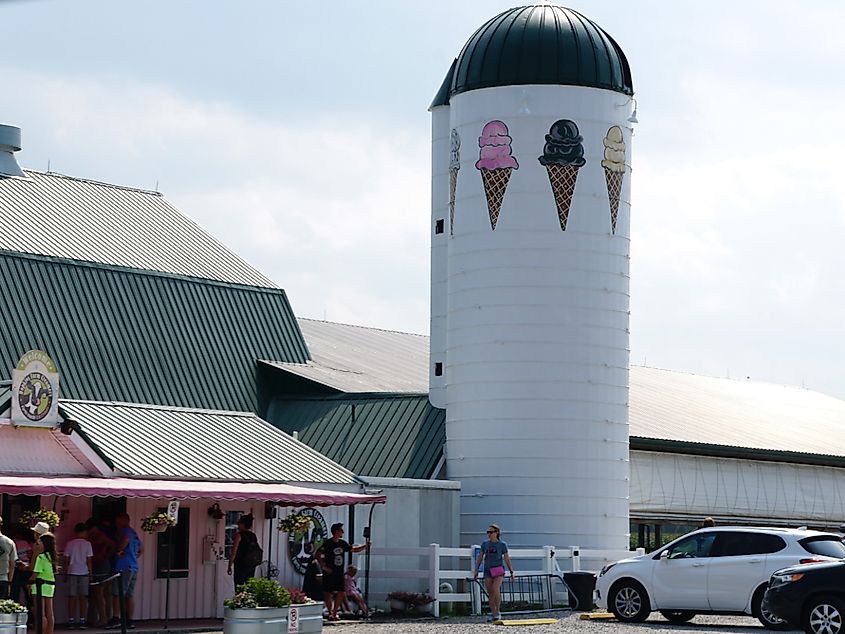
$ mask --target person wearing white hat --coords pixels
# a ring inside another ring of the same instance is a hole
[[[36,523],[32,530],[36,535],[37,538],[39,538],[46,533],[50,532],[50,526],[45,522],[41,521]]]

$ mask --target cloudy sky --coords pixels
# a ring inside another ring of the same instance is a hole
[[[0,68],[0,122],[21,126],[25,145],[19,161],[27,167],[161,191],[179,208],[286,289],[297,315],[423,333],[428,329],[429,257],[429,104],[456,53],[479,25],[514,2],[497,0],[366,1],[326,0],[319,2],[180,0],[0,0],[4,45]],[[632,193],[632,362],[656,367],[805,386],[845,398],[845,253],[845,189],[842,178],[845,38],[838,32],[845,21],[845,3],[813,0],[783,8],[767,1],[688,3],[571,0],[568,4],[597,22],[621,44],[631,64],[640,118],[634,141]]]

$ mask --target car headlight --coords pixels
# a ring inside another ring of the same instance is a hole
[[[771,579],[770,586],[773,587],[787,584],[796,582],[803,578],[804,574],[802,573],[795,573],[793,574],[777,574],[773,575]]]
[[[612,563],[610,563],[605,565],[601,570],[599,574],[599,578],[600,577],[607,573],[610,569],[616,565],[616,562]]]

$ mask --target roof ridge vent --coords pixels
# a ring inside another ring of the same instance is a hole
[[[24,173],[20,167],[13,153],[21,150],[21,131],[18,127],[2,124],[0,124],[0,176],[8,176],[23,177]]]

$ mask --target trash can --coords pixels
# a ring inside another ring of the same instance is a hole
[[[591,611],[593,607],[593,597],[596,581],[596,574],[591,572],[568,572],[564,573],[564,580],[569,589],[569,594],[570,606],[577,611]]]

